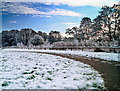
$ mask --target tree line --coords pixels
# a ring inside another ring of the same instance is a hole
[[[99,12],[99,15],[91,21],[90,17],[83,17],[80,23],[79,27],[75,26],[71,28],[66,29],[66,34],[71,35],[73,35],[73,37],[65,37],[65,38],[61,35],[59,31],[53,31],[53,30],[48,34],[41,31],[39,31],[37,32],[32,29],[28,28],[23,28],[25,29],[18,30],[2,31],[2,45],[3,47],[8,46],[16,46],[17,44],[21,44],[27,46],[31,45],[35,46],[44,45],[44,47],[48,47],[47,44],[52,45],[57,48],[59,47],[63,48],[66,47],[74,47],[78,48],[78,46],[85,47],[91,47],[89,46],[98,47],[102,46],[107,47],[116,47],[120,46],[120,4],[114,4],[112,7],[108,6],[103,6]]]
[[[66,34],[72,35],[81,42],[83,41],[83,42],[87,44],[88,41],[94,42],[98,44],[100,46],[120,46],[120,3],[116,4],[115,3],[112,7],[108,6],[103,6],[99,12],[99,15],[95,18],[92,20],[88,17],[84,17],[81,21],[79,27],[74,26],[76,27],[66,29]]]
[[[17,30],[4,31],[3,30],[1,34],[2,36],[2,45],[3,47],[8,46],[16,46],[19,42],[19,44],[21,43],[22,45],[29,46],[31,44],[35,46],[43,44],[47,41],[51,44],[54,42],[61,41],[62,39],[62,37],[59,31],[52,31],[48,34],[44,32],[38,31],[37,33],[35,30],[28,28],[23,28],[25,29]]]

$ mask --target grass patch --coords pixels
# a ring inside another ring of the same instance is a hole
[[[4,81],[2,84],[2,87],[7,86],[9,86],[7,85],[11,82]]]
[[[37,67],[33,67],[33,69],[37,69]]]
[[[98,88],[97,87],[99,86],[95,83],[93,83],[92,87]]]
[[[34,73],[37,75],[39,75],[39,73]]]
[[[22,74],[31,74],[29,72],[25,72]]]
[[[20,70],[20,68],[17,68],[17,70]]]
[[[28,82],[25,82],[25,84],[28,84]]]
[[[65,63],[66,65],[68,64],[66,63]]]
[[[93,83],[92,87],[99,89],[103,89],[103,87],[98,85],[97,83]]]
[[[90,68],[88,66],[84,66],[83,68]]]
[[[55,64],[58,65],[58,63]]]
[[[64,68],[67,68],[69,66],[64,65]]]
[[[23,83],[23,87],[26,87],[26,84],[28,84],[28,82],[24,82],[26,83]]]
[[[46,71],[51,75],[52,75],[52,71]]]
[[[55,70],[58,71],[59,71],[59,69]]]
[[[41,76],[44,77],[44,73],[42,73]]]
[[[35,64],[38,65],[38,63]]]
[[[5,62],[8,60],[4,59],[1,61]]]
[[[41,86],[37,86],[37,88],[41,88]]]
[[[67,77],[64,77],[65,80]]]
[[[70,60],[68,60],[68,63],[70,63]]]
[[[79,80],[76,78],[72,79],[75,80]]]
[[[36,78],[35,77],[33,74],[31,77],[27,78],[29,80]]]
[[[35,72],[33,71],[29,72],[25,72],[22,74],[31,74]]]
[[[52,79],[48,77],[45,79],[48,80],[52,81]]]
[[[92,75],[94,73],[85,73],[82,75]]]
[[[33,60],[30,58],[28,58],[28,60]]]
[[[91,80],[93,78],[90,77],[88,78],[87,79],[87,80]]]
[[[82,91],[86,90],[86,87],[81,88],[79,87],[78,86],[78,91]]]

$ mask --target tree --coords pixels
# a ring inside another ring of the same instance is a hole
[[[31,44],[35,45],[35,46],[39,45],[44,44],[44,40],[41,36],[36,34],[37,35],[33,35],[35,36],[31,39]]]
[[[71,28],[67,28],[66,30],[66,34],[73,35],[73,37],[80,41],[83,40],[88,40],[89,38],[89,36],[88,36],[92,29],[91,28],[92,22],[90,18],[88,17],[84,17],[81,21],[80,26],[78,27],[74,26],[76,27]]]
[[[38,30],[38,35],[40,35],[45,41],[48,37],[47,33],[39,31]]]
[[[92,23],[91,19],[88,17],[84,17],[81,22],[80,25],[81,35],[83,40],[88,40],[89,38],[89,36],[88,36],[91,31],[91,27]]]
[[[95,35],[97,38],[97,40],[103,41],[101,40],[109,41],[109,45],[111,45],[112,41],[118,40],[119,42],[119,31],[120,17],[120,5],[116,5],[115,3],[113,7],[105,6],[104,5],[101,9],[101,11],[99,11],[100,15],[99,15],[93,20],[93,24],[92,27],[94,31],[93,32],[95,31]]]
[[[79,40],[80,40],[81,36],[80,35],[80,28],[76,26],[74,28],[73,26],[70,30],[70,28],[66,29],[66,34],[71,35],[75,38]]]
[[[93,21],[93,23],[91,27],[92,27],[93,30],[90,34],[91,39],[92,37],[92,41],[94,38],[94,41],[99,41],[99,43],[102,39],[104,35],[104,30],[102,28],[102,18],[99,14]]]
[[[73,43],[74,48],[78,48],[79,46],[79,41],[76,39],[74,39],[72,43]]]
[[[103,30],[102,29],[102,17],[100,15],[96,17],[93,21],[92,29],[95,31]]]
[[[74,31],[71,30],[73,29],[67,28],[66,30],[66,34],[70,35],[74,35]]]
[[[113,12],[113,11],[112,7],[107,6],[103,6],[101,9],[103,10],[99,11],[101,18],[102,16],[103,25],[104,23],[104,28],[108,28],[108,31],[109,41],[112,41],[112,37],[111,26],[112,24],[111,17],[110,17]]]
[[[49,34],[49,41],[51,44],[55,42],[61,41],[62,40],[62,36],[59,31],[51,31]]]
[[[12,30],[8,31],[2,31],[2,45],[5,46],[13,46],[17,45],[16,36],[16,34],[20,31],[16,30]]]
[[[114,31],[114,40],[117,40],[118,42],[118,46],[120,46],[120,32],[119,34],[120,26],[120,1],[118,4],[114,4],[112,8],[113,8],[113,12],[111,16],[112,16],[113,22],[112,20],[112,25],[114,25],[114,29],[113,27]]]
[[[36,33],[37,34],[33,29],[28,28],[24,28],[20,30],[17,34],[16,39],[17,37],[17,42],[20,43],[21,41],[24,45],[28,45],[28,42],[32,36],[33,37]]]

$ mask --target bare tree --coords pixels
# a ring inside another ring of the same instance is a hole
[[[33,35],[35,36],[31,39],[31,44],[35,45],[35,46],[39,45],[44,44],[44,40],[41,36],[36,34],[37,35]]]

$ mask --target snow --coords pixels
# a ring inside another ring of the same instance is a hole
[[[41,50],[39,51],[46,52],[56,53],[69,54],[82,56],[91,57],[98,58],[111,61],[120,61],[119,57],[117,56],[120,55],[120,54],[116,53],[112,53],[100,52],[91,52],[79,50],[78,51],[76,50],[77,51],[72,50],[74,51],[68,50],[67,51],[61,50],[60,51],[54,50]]]
[[[62,58],[62,57],[45,54],[38,53],[22,52],[18,51],[4,50],[0,50],[0,61],[1,73],[0,77],[1,79],[0,84],[3,86],[0,88],[5,89],[76,89],[80,88],[81,89],[85,89],[104,88],[104,81],[100,74],[96,71],[90,66],[81,62],[72,60],[73,59]],[[26,50],[21,50],[24,51]]]
[[[24,49],[4,49],[6,50],[10,50],[15,51],[13,50],[18,51],[31,51],[44,52],[54,53],[58,53],[61,54],[59,53],[65,54],[69,54],[82,56],[91,57],[102,59],[110,61],[120,61],[119,54],[120,56],[120,53],[113,53],[99,52],[93,52],[78,50],[72,50],[74,51],[68,50],[58,50],[60,51],[56,50],[45,50],[31,49],[32,50]]]

